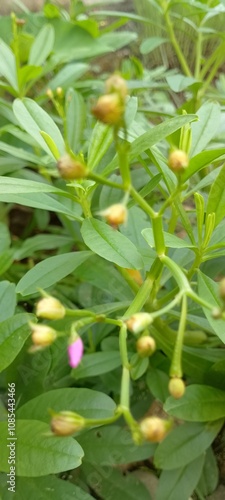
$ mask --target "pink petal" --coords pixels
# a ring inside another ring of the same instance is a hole
[[[83,343],[81,338],[79,336],[73,343],[68,346],[68,351],[69,363],[72,368],[73,368],[77,367],[80,362],[82,358],[83,352]]]

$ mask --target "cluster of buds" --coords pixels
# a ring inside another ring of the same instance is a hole
[[[58,413],[53,413],[53,415],[51,421],[51,431],[57,436],[70,436],[79,431],[83,429],[85,425],[85,419],[81,416],[73,412],[69,411],[62,411]]]
[[[119,204],[114,204],[110,206],[104,210],[100,212],[100,215],[103,216],[108,224],[115,228],[121,224],[126,223],[127,219],[127,210],[126,206],[121,203],[117,203]]]
[[[125,102],[127,94],[127,86],[125,80],[121,77],[116,74],[110,77],[106,82],[105,87],[105,94],[100,97],[99,98],[96,104],[92,109],[92,112],[97,119],[106,124],[113,125],[119,125],[122,121],[125,109]]]
[[[85,178],[87,176],[88,172],[87,168],[85,164],[80,157],[73,157],[67,153],[58,160],[57,166],[59,173],[62,178],[66,180],[72,180]]]
[[[51,320],[56,320],[63,319],[66,313],[66,310],[59,300],[55,298],[50,296],[46,296],[39,301],[36,306],[36,317]],[[39,350],[51,345],[55,341],[57,337],[57,333],[54,329],[47,325],[41,324],[29,323],[32,331],[32,339],[33,345],[30,350],[32,352]],[[73,332],[69,341],[68,349],[68,353],[69,365],[73,368],[77,367],[81,360],[83,355],[84,346],[82,340],[77,333],[78,332]]]
[[[54,100],[54,96],[56,95],[59,98],[63,98],[64,94],[63,88],[61,87],[57,87],[55,91],[55,94],[54,93],[52,90],[53,89],[48,88],[46,91],[46,93],[47,97],[51,100]]]
[[[180,149],[176,149],[170,153],[168,160],[168,165],[171,170],[177,175],[182,174],[189,164],[189,160],[188,156],[186,152]]]
[[[179,399],[184,395],[185,391],[185,385],[182,379],[178,377],[174,377],[170,379],[168,388],[171,395],[172,396],[176,399]]]
[[[153,417],[148,417],[144,419],[140,422],[140,430],[142,435],[146,441],[149,441],[154,443],[158,443],[162,441],[166,436],[171,429],[172,427],[172,421],[159,418],[160,417],[151,416]]]
[[[142,312],[133,315],[127,320],[125,322],[129,330],[136,335],[144,331],[153,321],[152,315],[148,313]]]

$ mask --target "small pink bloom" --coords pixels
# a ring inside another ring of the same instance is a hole
[[[72,368],[74,368],[78,366],[82,358],[83,352],[83,343],[81,338],[79,336],[75,341],[68,346],[68,350],[69,364]]]

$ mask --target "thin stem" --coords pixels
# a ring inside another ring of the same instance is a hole
[[[139,289],[136,296],[125,313],[123,317],[129,317],[137,312],[141,311],[141,310],[148,299],[153,285],[154,279],[153,277],[149,276],[147,276],[147,278]]]
[[[130,193],[131,195],[139,205],[147,214],[151,219],[157,217],[158,215],[149,205],[136,190],[132,185],[130,188]]]
[[[107,185],[113,188],[124,190],[126,190],[125,186],[123,184],[119,184],[115,182],[109,180],[99,175],[92,172],[89,172],[87,176],[87,178],[95,181],[100,184]]]
[[[163,226],[162,221],[162,217],[160,216],[156,216],[158,217],[152,218],[152,226],[154,238],[155,245],[156,251],[158,256],[165,254],[166,249],[164,237]]]
[[[173,27],[173,26],[169,13],[167,6],[164,2],[161,2],[163,10],[164,10],[164,15],[167,28],[167,31],[169,35],[171,43],[172,44],[178,59],[185,75],[191,77],[192,73],[183,54],[179,44],[176,37]]]
[[[202,32],[198,31],[198,36],[196,44],[196,51],[195,66],[195,70],[194,75],[196,79],[199,79],[200,77],[201,64],[202,56],[202,40],[203,42]]]
[[[181,378],[182,376],[182,363],[181,365],[182,357],[182,349],[185,330],[186,325],[187,309],[187,299],[186,295],[183,295],[181,311],[181,315],[180,319],[178,332],[176,341],[174,349],[172,361],[170,369],[170,376],[173,377],[177,377]]]
[[[187,278],[183,272],[180,268],[172,259],[165,255],[163,255],[159,257],[162,263],[163,263],[169,268],[179,287],[179,288],[185,292],[187,292],[191,291],[191,289]]]
[[[152,318],[154,319],[160,316],[160,317],[165,313],[167,312],[180,302],[181,298],[183,297],[184,293],[183,291],[180,291],[172,301],[164,307],[155,312],[151,313]]]

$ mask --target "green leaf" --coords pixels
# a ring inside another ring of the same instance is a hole
[[[201,476],[199,482],[197,486],[197,490],[200,491],[203,497],[206,497],[215,491],[216,488],[218,483],[219,475],[218,467],[216,459],[211,447],[206,452],[205,460],[204,465]]]
[[[100,467],[94,464],[85,463],[82,468],[86,478],[86,480],[89,485],[102,499],[133,500],[141,499],[142,500],[151,500],[149,492],[141,481],[136,477],[134,477],[130,474],[124,475],[122,471],[117,470],[110,466],[110,461],[106,467]]]
[[[54,437],[47,435],[49,432],[49,427],[46,423],[35,420],[16,420],[16,472],[18,476],[36,477],[43,476],[47,474],[56,474],[63,471],[73,469],[77,467],[81,464],[81,460],[83,456],[83,451],[79,444],[71,437]],[[6,445],[8,434],[8,427],[7,422],[0,422],[0,440],[2,453],[0,459],[0,466],[1,470],[8,473],[10,467],[8,461],[9,453],[9,449]]]
[[[135,445],[129,432],[121,427],[115,425],[108,427],[103,427],[100,429],[93,429],[84,433],[78,437],[78,441],[82,448],[84,449],[85,453],[84,461],[101,466],[109,465],[109,449],[110,451],[110,465],[115,465],[128,463],[147,459],[152,456],[155,450],[156,446],[155,444],[145,443],[141,445]]]
[[[46,132],[42,131],[40,131],[40,133],[46,143],[52,154],[56,160],[59,160],[60,156],[59,150],[58,149],[55,143],[51,137]]]
[[[138,380],[146,371],[148,369],[149,361],[148,357],[142,358],[137,354],[135,354],[131,357],[130,362],[130,370],[131,378],[134,380]]]
[[[17,410],[17,417],[21,419],[29,419],[40,420],[47,423],[50,421],[49,408],[57,412],[65,410],[70,411],[74,411],[86,418],[110,418],[114,413],[116,406],[113,400],[108,396],[100,392],[84,388],[64,388],[60,389],[55,389],[40,395],[26,403]]]
[[[180,248],[194,248],[194,246],[187,241],[184,240],[180,238],[175,235],[165,232],[164,231],[164,236],[166,247],[179,249]],[[142,229],[141,233],[145,240],[146,240],[150,247],[154,248],[155,246],[154,237],[152,228],[147,228],[143,230]]]
[[[88,64],[80,63],[72,63],[74,64],[69,64],[63,67],[57,74],[53,79],[48,82],[48,88],[52,89],[53,91],[58,87],[64,87],[64,88],[75,84],[73,83],[77,80],[87,72],[89,68]]]
[[[217,308],[222,306],[219,299],[219,287],[218,283],[217,283],[200,271],[198,271],[198,294],[211,305]],[[224,328],[225,324],[223,319],[215,319],[212,317],[212,313],[208,308],[203,308],[206,317],[209,323],[213,329],[216,335],[225,343],[225,330]]]
[[[82,378],[91,377],[104,374],[109,372],[121,366],[121,362],[120,355],[118,351],[111,351],[109,352],[98,352],[84,355],[80,364],[77,368],[73,369],[71,373],[73,377],[77,380]]]
[[[40,164],[41,161],[42,163],[42,158],[24,149],[20,148],[18,148],[2,141],[0,141],[0,150],[16,158],[24,160],[27,162],[30,162],[36,164]]]
[[[225,215],[225,192],[224,188],[225,178],[225,166],[224,164],[218,175],[214,181],[211,187],[208,199],[206,216],[211,213],[215,212],[215,226],[219,224],[222,220]]]
[[[69,244],[73,244],[73,238],[69,236],[58,235],[46,234],[38,234],[38,235],[27,238],[22,244],[20,248],[16,250],[15,256],[16,260],[20,260],[32,255],[37,252],[41,250],[48,250],[57,249]]]
[[[166,121],[152,128],[140,136],[132,142],[129,157],[129,161],[131,162],[137,158],[141,154],[174,132],[179,129],[186,124],[196,119],[196,115],[185,115],[176,117]],[[106,175],[114,171],[118,164],[117,158],[114,158],[110,164],[105,168],[103,174]]]
[[[72,219],[82,221],[82,219],[80,216],[80,206],[75,203],[71,203],[71,208],[63,203],[63,198],[60,202],[54,198],[50,195],[43,193],[36,189],[36,192],[32,192],[32,190],[35,190],[35,185],[32,189],[31,193],[26,193],[4,194],[4,189],[1,189],[2,184],[0,179],[0,201],[8,203],[16,203],[22,205],[40,209],[43,210],[47,210],[64,214],[68,216]],[[35,183],[36,184],[40,184],[43,186],[43,190],[45,190],[44,186],[47,184]],[[33,182],[31,181],[23,181],[26,182]],[[5,177],[4,179],[10,179]],[[9,188],[8,184],[7,186],[8,190]],[[62,190],[61,193],[65,193]],[[14,181],[16,179],[11,179]],[[27,187],[29,188],[29,183]],[[15,188],[16,191],[16,185]]]
[[[204,103],[196,113],[200,121],[192,124],[192,140],[191,155],[192,157],[204,150],[211,140],[215,135],[216,131],[219,126],[220,120],[220,105],[216,102],[211,102],[209,101]]]
[[[38,288],[47,288],[59,281],[72,272],[81,264],[88,258],[92,255],[90,251],[82,251],[80,252],[72,252],[50,257],[40,262],[36,265],[24,275],[17,285],[17,293],[20,293],[25,296],[37,292]]]
[[[2,281],[0,284],[0,322],[1,322],[13,316],[15,310],[16,304],[16,299],[15,284],[8,281]]]
[[[2,252],[8,249],[10,245],[11,241],[10,233],[8,228],[7,225],[1,222],[0,223],[0,252]]]
[[[8,366],[10,365],[22,348],[26,340],[30,334],[30,328],[28,322],[33,319],[33,315],[21,313],[7,319],[0,324],[0,371],[4,370]]]
[[[223,425],[224,420],[219,420],[217,421],[204,424],[194,423],[186,423],[179,426],[172,430],[166,438],[159,444],[154,457],[155,467],[167,470],[177,469],[177,466],[183,467],[194,460],[205,452],[205,451],[212,443]]]
[[[156,368],[150,367],[149,367],[147,375],[146,380],[147,385],[150,391],[156,399],[164,403],[166,399],[169,395],[168,386],[169,382],[169,378],[167,374],[163,371]]]
[[[189,165],[188,167],[182,175],[182,179],[184,182],[190,178],[196,173],[198,172],[206,166],[210,164],[215,160],[225,155],[225,148],[221,148],[219,149],[215,149],[207,151],[203,151],[199,153],[195,156],[190,159]]]
[[[156,500],[189,500],[190,496],[193,492],[197,484],[202,471],[203,466],[204,462],[204,454],[193,461],[187,465],[183,467],[178,468],[171,471],[164,470],[161,474],[159,481],[158,486],[156,493]]]
[[[194,384],[187,387],[185,393],[181,399],[175,400],[172,396],[167,399],[164,408],[169,414],[181,419],[189,421],[202,422],[213,421],[225,417],[225,392],[222,391],[213,387]]]
[[[83,133],[85,125],[86,117],[85,105],[84,100],[81,93],[77,92],[73,88],[69,88],[66,94],[66,112],[67,134],[67,138],[70,148],[75,152],[79,152],[80,145],[82,140]]]
[[[67,193],[62,190],[44,182],[43,183],[39,182],[15,178],[0,176],[0,193],[4,194],[33,193],[53,193],[58,194],[56,193],[62,194],[67,196]]]
[[[102,124],[101,122],[97,122],[92,133],[89,144],[88,155],[88,168],[92,170],[97,166],[104,155],[113,141],[112,127],[108,125]]]
[[[17,92],[19,91],[16,64],[15,57],[12,51],[8,45],[1,39],[0,40],[0,75],[4,76],[4,77]]]
[[[166,78],[168,84],[171,89],[175,92],[181,92],[186,89],[190,86],[197,82],[197,81],[195,78],[182,75],[183,74],[178,74],[174,75],[168,75]]]
[[[41,66],[46,60],[50,53],[52,52],[54,44],[55,36],[54,28],[49,24],[45,24],[39,32],[34,41],[31,47],[29,57],[28,64],[37,66]]]
[[[59,129],[54,122],[47,112],[42,109],[35,101],[29,98],[24,98],[23,100],[19,99],[16,99],[13,104],[13,110],[16,117],[19,123],[26,132],[33,137],[42,148],[45,151],[51,156],[53,156],[51,151],[47,145],[46,142],[41,135],[41,131],[45,132],[51,137],[52,141],[56,144],[59,151],[60,155],[63,155],[65,151],[65,147],[63,138]]]
[[[65,500],[94,500],[94,497],[89,494],[78,486],[67,480],[61,479],[52,475],[37,478],[19,477],[16,478],[16,486],[15,493],[13,493],[13,500],[29,500],[32,498],[36,500],[62,500],[62,498]],[[9,485],[7,483],[8,478],[6,475],[5,480],[6,485],[2,491],[2,500],[12,500],[12,493],[8,489]]]
[[[143,265],[142,259],[133,243],[126,237],[103,222],[93,218],[84,220],[81,229],[81,233],[85,243],[92,251],[109,261],[113,262],[121,267],[132,269],[141,269]]]
[[[151,52],[158,47],[164,43],[168,41],[166,38],[159,37],[155,36],[157,37],[151,37],[146,39],[141,43],[140,48],[140,53],[143,54],[147,54]]]

